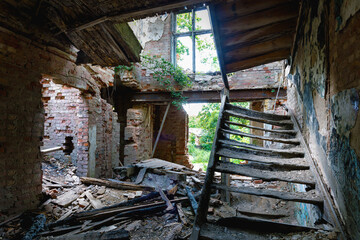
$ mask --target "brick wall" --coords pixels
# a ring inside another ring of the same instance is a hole
[[[152,136],[153,132],[153,106],[149,104],[138,104],[127,110],[127,125],[125,128],[125,132],[124,136],[126,144],[124,151],[124,166],[135,163],[141,160],[149,159],[151,157],[153,140]]]
[[[5,29],[1,27],[0,42],[0,140],[0,212],[12,213],[35,207],[38,203],[41,192],[41,165],[42,157],[40,153],[44,131],[44,108],[42,99],[50,105],[53,99],[42,98],[42,86],[40,82],[43,76],[52,76],[54,83],[70,86],[77,89],[72,92],[64,87],[55,91],[54,100],[65,101],[75,92],[81,91],[85,100],[90,96],[100,101],[100,87],[109,86],[113,71],[90,66],[75,66],[76,52],[71,47],[67,53],[52,47],[47,47]],[[79,131],[77,142],[82,144],[77,148],[77,163],[85,163],[87,154],[78,152],[88,150],[87,142],[88,130],[87,114],[94,115],[85,102],[78,103],[78,127]],[[60,132],[69,131],[75,131],[75,128],[60,127]],[[87,173],[87,169],[79,170],[82,176]],[[116,122],[113,114],[110,122]],[[104,123],[104,131],[110,128]],[[45,136],[44,142],[49,143]],[[67,107],[72,108],[71,102]],[[103,126],[101,120],[98,125]],[[68,119],[63,119],[65,124]],[[97,113],[101,115],[101,109]]]
[[[191,167],[191,162],[190,164],[187,146],[188,140],[188,116],[186,112],[183,108],[179,109],[175,106],[171,105],[162,130],[156,150],[154,156],[155,158],[159,158],[164,160]],[[155,114],[154,139],[156,139],[162,120],[166,110],[166,106],[156,106]]]

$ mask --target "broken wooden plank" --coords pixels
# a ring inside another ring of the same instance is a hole
[[[159,159],[155,158],[151,158],[151,159],[144,160],[134,165],[139,168],[144,168],[161,169],[166,169],[179,170],[188,169],[188,168],[182,165],[174,163]]]
[[[232,192],[234,192],[252,195],[263,197],[266,197],[290,201],[308,203],[313,204],[320,205],[323,203],[323,199],[314,191],[306,192],[285,192],[273,190],[264,189],[260,189],[248,187],[229,187],[222,185],[218,184],[214,184],[211,186],[217,189],[222,190],[226,189]]]
[[[137,177],[135,181],[135,184],[140,184],[143,180],[147,170],[147,168],[142,168],[139,172]]]
[[[262,179],[268,181],[281,181],[297,183],[303,184],[307,184],[314,187],[315,183],[312,174],[310,170],[283,171],[277,171],[267,170],[259,169],[252,167],[247,164],[237,164],[229,162],[225,162],[219,161],[215,169],[215,170],[219,172],[223,172],[245,176],[253,177]],[[266,169],[266,166],[263,167]]]
[[[90,231],[85,233],[73,234],[69,234],[57,237],[52,238],[52,239],[57,240],[84,240],[93,239],[110,240],[117,239],[122,240],[126,240],[130,239],[129,232],[123,229],[114,229],[116,230],[106,231]]]
[[[85,215],[75,216],[77,220],[97,219],[101,218],[100,219],[115,215],[115,214],[124,213],[130,214],[134,211],[148,208],[153,207],[166,207],[166,204],[163,202],[157,202],[153,203],[145,204],[135,206],[125,207],[106,209],[101,211],[89,212]],[[184,198],[179,198],[171,200],[170,201],[171,203],[175,203],[182,202],[188,200],[188,197],[182,197]]]
[[[253,212],[245,210],[237,209],[235,210],[238,212],[246,216],[253,217],[268,219],[277,219],[282,218],[290,216],[287,214],[265,213]]]
[[[291,159],[273,157],[269,156],[263,156],[247,152],[242,151],[242,149],[238,149],[229,147],[221,147],[219,148],[218,149],[217,154],[223,157],[225,157],[235,159],[252,161],[269,164],[272,166],[278,166],[284,168],[282,169],[295,170],[305,170],[310,168],[307,162],[304,158],[289,158]]]
[[[95,209],[99,209],[104,207],[104,206],[101,202],[100,200],[94,198],[90,191],[89,190],[85,192],[86,197],[87,197],[90,202],[90,203]]]
[[[179,217],[181,221],[184,225],[188,225],[189,222],[188,222],[187,218],[182,209],[182,207],[181,203],[177,203],[179,204],[176,204],[176,206]]]
[[[99,185],[113,188],[125,190],[136,190],[149,191],[153,191],[154,189],[153,187],[138,185],[129,183],[121,182],[117,182],[105,180],[95,178],[85,177],[81,177],[80,179],[82,183],[87,184]]]
[[[299,139],[295,138],[289,138],[291,139],[284,138],[280,138],[270,137],[255,135],[247,133],[242,132],[238,130],[222,128],[219,130],[227,134],[231,134],[240,136],[244,137],[248,137],[250,138],[263,140],[268,141],[277,142],[281,143],[290,144],[299,145],[300,143]]]
[[[291,149],[281,149],[269,148],[258,146],[253,144],[249,144],[238,141],[231,139],[222,139],[218,141],[221,143],[227,145],[239,147],[246,149],[251,149],[266,153],[280,155],[284,157],[290,157],[288,158],[295,157],[304,157],[304,152],[298,149],[297,150]]]
[[[173,205],[172,204],[165,194],[160,187],[159,189],[158,187],[158,192],[159,192],[161,197],[165,202],[167,206],[167,209],[165,210],[169,211],[174,209]]]
[[[191,191],[190,187],[186,186],[185,188],[186,192],[191,204],[193,210],[196,215],[198,208],[198,204],[194,196]]]
[[[78,193],[77,192],[73,190],[70,190],[57,197],[57,199],[52,201],[54,203],[63,207],[67,207],[68,206],[79,197]]]
[[[247,128],[258,130],[266,132],[270,132],[279,134],[283,134],[296,135],[297,133],[297,131],[296,130],[292,130],[274,129],[269,129],[258,127],[253,126],[239,123],[238,122],[234,122],[226,120],[224,122],[227,124],[234,125],[242,127]]]

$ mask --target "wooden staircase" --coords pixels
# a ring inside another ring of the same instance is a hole
[[[271,198],[317,205],[322,209],[324,201],[323,195],[317,185],[317,180],[313,172],[313,166],[305,156],[304,147],[300,141],[298,129],[294,127],[294,123],[289,115],[277,115],[246,109],[230,104],[227,91],[223,89],[219,117],[216,132],[208,165],[205,181],[200,198],[192,234],[190,239],[195,240],[200,238],[211,239],[209,232],[214,231],[214,235],[221,234],[216,232],[221,231],[221,226],[230,229],[240,227],[249,229],[254,228],[268,233],[275,232],[286,232],[307,231],[314,228],[295,225],[280,223],[258,218],[246,217],[236,217],[229,219],[220,219],[216,224],[207,221],[208,207],[212,189],[217,189],[225,193],[233,192]],[[305,184],[310,191],[304,192],[281,191],[266,189],[260,189],[246,186],[242,187],[229,186],[225,181],[229,174],[239,175],[262,179],[264,181],[279,181],[293,183]],[[232,135],[278,143],[285,144],[286,148],[268,148],[240,142],[232,139]],[[277,127],[269,129],[252,126],[230,121],[230,117],[244,119],[272,125]],[[261,131],[272,136],[260,136],[247,133],[234,129],[234,126],[238,126]],[[223,180],[221,184],[214,182],[214,172],[221,172]],[[246,160],[248,164],[237,164],[230,161],[230,159]],[[237,237],[233,233],[228,239],[248,239],[241,234]],[[217,239],[227,239],[225,235]]]

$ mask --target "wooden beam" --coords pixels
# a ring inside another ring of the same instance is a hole
[[[219,25],[217,20],[216,11],[213,4],[209,3],[208,10],[210,22],[214,37],[214,41],[216,49],[219,62],[220,68],[221,73],[225,88],[229,90],[230,89],[227,76],[226,74],[224,56],[223,57],[222,45],[220,36],[220,32]]]
[[[163,117],[160,128],[159,127],[159,132],[158,132],[156,140],[154,144],[154,147],[153,148],[151,157],[153,157],[158,143],[163,127],[168,113],[171,105],[171,102],[169,102],[166,108],[166,110]]]
[[[298,16],[298,4],[288,3],[279,6],[252,14],[237,18],[233,20],[226,22],[222,22],[221,27],[221,34],[223,37],[236,34],[242,32],[261,27],[271,24],[291,19]]]
[[[224,55],[225,61],[227,63],[244,60],[257,56],[265,54],[269,52],[275,51],[288,48],[290,52],[293,40],[293,34],[286,34],[288,35],[281,36],[277,38],[267,41],[253,44],[248,46],[241,47],[228,52]]]
[[[276,95],[276,91],[273,91],[273,89],[244,89],[240,90],[230,90],[230,99],[235,102],[248,101],[252,101],[270,99],[275,99]],[[182,93],[187,98],[187,102],[191,103],[202,102],[220,102],[220,95],[218,91],[190,91]],[[172,100],[170,93],[164,92],[139,92],[134,94],[131,100],[133,102],[146,102],[150,103],[163,102],[168,102]],[[278,99],[286,99],[286,90],[281,88],[279,94]]]
[[[277,6],[278,5],[287,3],[292,2],[292,3],[299,2],[296,0],[272,0],[262,1],[256,0],[258,1],[250,0],[243,0],[239,1],[233,1],[225,3],[221,3],[216,6],[217,10],[218,19],[225,21],[239,17],[251,14],[271,8],[273,8]]]
[[[142,17],[158,14],[163,13],[168,11],[169,12],[173,10],[185,7],[208,2],[212,1],[210,0],[186,0],[184,1],[180,1],[175,3],[165,4],[161,6],[145,9],[141,9],[129,12],[119,13],[114,15],[108,16],[103,16],[93,20],[87,23],[66,30],[66,32],[80,31],[107,21],[111,21],[124,22],[127,20],[132,19],[138,19]]]
[[[256,66],[264,64],[281,60],[286,59],[290,54],[290,50],[289,48],[286,48],[275,51],[272,51],[259,56],[253,57],[245,60],[233,62],[226,64],[226,72],[229,73],[238,71],[250,68]]]
[[[272,24],[252,30],[247,31],[233,36],[230,36],[223,40],[223,48],[225,52],[238,48],[242,46],[248,45],[248,42],[261,42],[269,40],[277,37],[281,35],[285,35],[289,33],[293,34],[295,30],[296,26],[296,18],[292,18],[292,19]]]

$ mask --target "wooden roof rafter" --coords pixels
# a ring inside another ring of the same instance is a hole
[[[216,19],[215,20],[218,24],[218,28],[214,30],[219,39],[221,51],[221,57],[224,64],[225,72],[228,73],[237,71],[263,64],[284,59],[290,55],[299,12],[299,0],[270,0],[266,1],[256,0],[227,0],[225,1],[216,3],[214,7]]]

